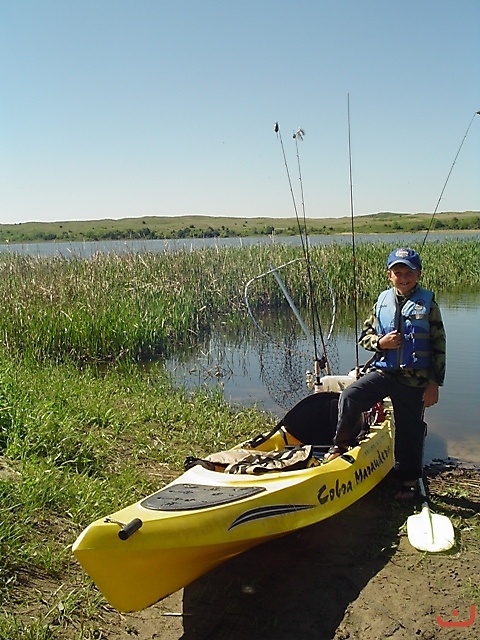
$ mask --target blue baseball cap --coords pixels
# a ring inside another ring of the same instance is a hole
[[[417,270],[422,269],[422,265],[420,257],[416,251],[410,248],[398,248],[390,253],[387,260],[387,269],[391,269],[394,265],[399,263],[404,264],[413,270]]]

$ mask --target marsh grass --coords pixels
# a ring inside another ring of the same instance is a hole
[[[197,339],[221,319],[235,333],[235,322],[246,323],[243,295],[244,285],[251,277],[300,255],[296,250],[283,246],[239,248],[159,255],[99,255],[90,260],[4,256],[0,259],[0,290],[3,308],[0,317],[0,456],[11,472],[0,476],[0,640],[101,637],[102,601],[71,556],[71,544],[89,522],[157,489],[178,474],[186,455],[200,456],[212,450],[220,450],[272,425],[273,419],[255,410],[228,406],[221,393],[201,388],[191,392],[175,387],[161,366],[139,367],[137,360],[171,352],[172,348],[193,349]],[[479,242],[452,242],[426,245],[424,283],[438,291],[463,290],[480,286]],[[384,259],[392,246],[377,244],[358,247],[357,263],[360,301],[369,300],[385,285]],[[333,245],[312,249],[312,258],[327,272],[340,299],[350,301],[352,268],[349,247]],[[264,291],[259,289],[252,303],[272,309],[285,304],[275,285],[268,283]],[[292,290],[305,286],[300,275],[288,282]]]
[[[256,246],[241,248],[221,248],[160,254],[97,254],[92,259],[42,258],[6,255],[0,259],[0,291],[3,309],[0,318],[0,338],[4,349],[11,355],[58,362],[72,359],[76,362],[114,361],[130,359],[142,359],[171,354],[176,345],[195,344],[196,338],[206,333],[218,318],[232,319],[244,311],[243,288],[249,279],[269,269],[270,265],[278,265],[301,256],[301,249],[282,245]],[[472,289],[480,285],[479,241],[428,242],[423,252],[424,267],[423,284],[437,292]],[[395,246],[382,243],[361,243],[356,250],[357,300],[371,300],[386,284],[384,264],[386,255]],[[312,262],[323,270],[330,280],[339,301],[351,301],[353,273],[350,246],[333,244],[311,248]],[[287,304],[272,278],[258,289],[252,305],[271,309]],[[290,291],[307,291],[304,272],[289,280]]]

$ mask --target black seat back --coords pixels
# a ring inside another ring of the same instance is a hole
[[[320,392],[308,396],[295,405],[284,417],[281,422],[288,432],[304,444],[310,444],[318,446],[323,445],[331,445],[336,430],[338,415],[338,401],[341,394],[334,392]]]

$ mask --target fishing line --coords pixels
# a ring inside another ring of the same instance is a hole
[[[355,347],[355,364],[356,378],[359,379],[359,372],[358,321],[357,289],[356,266],[355,236],[354,215],[353,185],[352,168],[351,130],[350,105],[350,97],[347,93],[348,130],[348,144],[349,166],[349,177],[350,199],[352,249],[353,286],[354,312]]]
[[[278,122],[275,121],[274,130],[280,143],[281,148],[288,181],[294,210],[299,230],[303,253],[305,254],[304,238],[304,234],[301,227],[296,200],[289,169],[282,137]],[[295,140],[297,140],[296,135],[299,134],[303,140],[304,131],[300,129],[293,136]],[[304,208],[303,186],[301,182],[302,201],[302,205]],[[297,159],[298,157],[298,145],[297,147]]]
[[[298,140],[302,141],[305,134],[303,129],[299,128],[292,136],[295,141],[297,161],[299,181],[300,185],[301,200],[301,204],[303,217],[303,231],[302,229],[298,215],[297,216],[297,224],[299,229],[300,235],[304,234],[305,242],[305,247],[302,240],[302,246],[304,246],[304,252],[307,251],[308,253],[308,237],[306,217],[306,213],[302,174],[301,170],[300,155],[299,151]]]
[[[301,200],[303,219],[303,228],[305,243],[302,243],[306,264],[311,308],[313,336],[315,345],[315,361],[320,369],[325,369],[327,374],[331,374],[331,369],[327,354],[326,346],[319,316],[315,289],[313,284],[310,255],[310,247],[307,224],[304,194],[298,140],[302,141],[305,134],[303,129],[299,128],[293,135],[293,139],[295,140],[298,170],[301,194]],[[322,345],[323,355],[321,359],[319,359],[316,347],[316,327],[318,327],[318,331]],[[319,371],[316,371],[316,384],[320,384],[319,375]],[[297,221],[301,235],[300,221]]]
[[[305,134],[303,129],[299,128],[293,135],[296,147],[297,161],[301,194],[301,200],[303,219],[303,229],[301,223],[287,160],[280,129],[278,122],[275,121],[274,130],[280,143],[290,189],[296,219],[300,235],[301,243],[306,265],[312,316],[312,328],[314,351],[315,369],[316,383],[320,381],[320,369],[325,369],[327,374],[331,374],[331,370],[327,354],[325,342],[318,313],[318,309],[313,285],[309,247],[305,207],[305,203],[298,140],[302,140]],[[317,327],[322,345],[323,353],[321,359],[318,353],[317,338]]]
[[[423,250],[425,244],[428,236],[433,224],[436,214],[452,172],[462,148],[476,115],[480,115],[480,111],[476,111],[473,115],[465,133],[456,154],[447,176],[431,218],[430,223],[422,243],[419,253]]]

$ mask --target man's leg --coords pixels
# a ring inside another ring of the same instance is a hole
[[[395,462],[395,470],[400,480],[405,482],[417,480],[422,475],[424,443],[426,432],[426,425],[423,418],[424,408],[423,397],[424,389],[403,385],[397,383],[390,393],[394,409],[395,425],[395,444],[394,448]]]
[[[340,449],[346,450],[350,446],[355,445],[355,439],[358,434],[358,426],[362,413],[372,407],[378,402],[390,394],[391,381],[385,376],[377,372],[370,372],[353,383],[342,392],[339,401],[339,412],[336,435],[333,441],[334,445]]]

